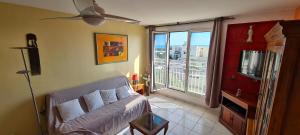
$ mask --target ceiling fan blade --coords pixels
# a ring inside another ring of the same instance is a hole
[[[97,13],[101,14],[105,14],[105,13],[104,9],[97,4],[95,0],[94,0],[94,4],[93,2],[94,6],[94,8]]]
[[[132,19],[119,16],[107,14],[100,14],[107,19],[115,20],[124,21],[130,23],[139,23],[140,21]]]
[[[80,15],[84,16],[85,15],[99,15],[96,11],[94,7],[88,7],[80,11]]]
[[[78,12],[80,13],[84,10],[86,10],[86,9],[94,6],[94,0],[73,0],[74,5]]]
[[[77,20],[81,20],[82,18],[82,16],[78,15],[79,16],[64,17],[58,17],[48,18],[44,18],[40,20],[47,20],[60,19],[64,19]]]

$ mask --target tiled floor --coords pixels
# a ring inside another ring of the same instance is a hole
[[[148,97],[151,105],[152,111],[162,117],[170,121],[169,124],[169,128],[167,134],[170,135],[231,135],[231,133],[222,125],[218,122],[219,109],[209,109],[190,104],[177,100],[156,94],[154,94]],[[128,128],[122,131],[119,135],[130,135]],[[135,135],[140,135],[142,134],[135,130]],[[164,130],[162,130],[158,135],[162,135]]]

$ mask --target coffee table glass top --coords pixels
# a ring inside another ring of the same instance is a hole
[[[141,130],[151,131],[159,129],[166,125],[168,122],[168,121],[157,115],[151,112],[149,112],[145,114],[139,118],[131,122],[131,124],[133,124],[137,127],[143,129]]]

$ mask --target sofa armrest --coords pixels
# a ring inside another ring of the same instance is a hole
[[[55,121],[55,114],[56,114],[55,110],[56,112],[55,107],[55,103],[51,97],[51,95],[47,95],[46,98],[46,109],[47,125],[47,130],[49,135],[51,135],[55,133],[54,129]]]

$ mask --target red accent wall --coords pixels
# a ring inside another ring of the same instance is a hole
[[[268,21],[266,22],[258,22],[238,24],[232,24],[228,25],[225,50],[223,70],[222,78],[222,82],[221,89],[223,90],[236,91],[238,88],[242,90],[242,93],[258,94],[259,89],[260,85],[260,81],[241,75],[238,71],[240,60],[240,52],[243,50],[253,50],[266,51],[266,42],[263,36],[275,25],[277,21]],[[253,39],[253,43],[245,43],[248,36],[249,25],[253,25],[253,32],[254,30]]]

